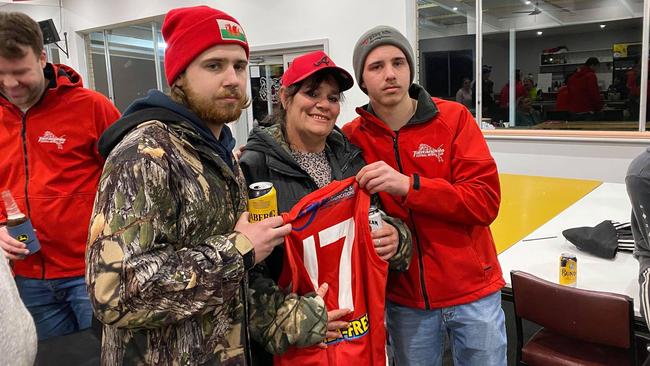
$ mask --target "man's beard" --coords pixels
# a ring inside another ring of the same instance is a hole
[[[243,95],[236,89],[227,90],[221,93],[207,97],[199,96],[189,87],[184,90],[188,107],[201,119],[208,124],[221,125],[230,122],[238,120],[243,109],[249,105],[249,100],[247,95]],[[223,104],[217,103],[218,99],[232,97],[238,98],[238,102],[233,104]]]

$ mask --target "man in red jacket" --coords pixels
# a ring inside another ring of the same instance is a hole
[[[41,245],[40,251],[30,253],[24,244],[10,237],[4,224],[0,225],[0,250],[12,261],[16,283],[22,299],[35,320],[39,340],[76,331],[91,326],[92,312],[84,280],[87,231],[103,161],[97,149],[97,141],[107,126],[119,117],[119,113],[110,101],[100,94],[83,88],[80,76],[68,66],[47,63],[40,28],[34,20],[22,13],[2,12],[0,16],[0,145],[3,150],[0,156],[0,190],[9,190],[23,213],[30,217]],[[8,220],[3,206],[0,210],[0,223]]]
[[[595,71],[599,64],[599,60],[595,57],[589,57],[586,61],[569,79],[568,83],[569,103],[569,111],[575,113],[588,113],[592,114],[601,111],[603,106],[603,102],[598,83]]]
[[[342,128],[350,140],[361,148],[368,164],[357,175],[358,182],[372,193],[378,193],[388,214],[400,218],[409,224],[415,245],[409,272],[390,274],[387,292],[387,324],[397,365],[441,365],[445,333],[450,335],[455,363],[466,365],[506,365],[506,335],[500,293],[504,283],[489,225],[496,218],[500,201],[499,179],[496,166],[481,132],[468,110],[460,104],[432,97],[420,86],[414,83],[413,51],[407,39],[393,27],[379,26],[363,34],[355,46],[353,64],[358,84],[369,97],[369,105],[357,108],[358,117]]]

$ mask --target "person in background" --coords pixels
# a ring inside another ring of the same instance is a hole
[[[531,98],[527,96],[519,98],[517,102],[516,119],[516,126],[532,126],[537,124],[541,122],[542,118],[540,112],[533,108]]]
[[[592,117],[583,114],[592,115],[597,112],[601,111],[603,106],[603,102],[595,72],[599,64],[599,60],[595,57],[589,57],[583,65],[570,77],[568,82],[569,100],[569,111],[578,115],[579,120],[582,113],[584,118],[588,119]]]
[[[627,98],[628,94],[628,90],[626,82],[622,77],[616,76],[611,84],[608,89],[608,94],[614,94],[614,95],[618,94],[618,99],[613,99],[616,100],[623,100]]]
[[[521,73],[518,68],[515,73],[515,101],[520,97],[524,96],[527,92],[521,79]],[[509,108],[509,82],[503,86],[500,92],[499,104],[500,108],[505,109]]]
[[[494,98],[494,82],[490,79],[492,68],[490,65],[482,65],[482,93],[483,117],[495,117],[497,113],[497,107]],[[475,105],[476,101],[475,100],[476,96],[475,81],[472,84],[472,94],[473,98],[472,105]]]
[[[639,98],[640,94],[640,90],[641,66],[639,62],[637,61],[632,68],[626,72],[626,86],[628,93],[629,98]]]
[[[497,216],[501,197],[497,167],[481,131],[467,109],[457,103],[431,97],[420,85],[413,83],[415,72],[414,52],[408,40],[397,30],[388,26],[378,26],[363,34],[357,42],[353,54],[353,63],[357,84],[369,98],[369,104],[356,109],[359,116],[342,128],[352,143],[360,147],[367,164],[357,175],[358,183],[371,193],[378,193],[387,214],[404,220],[411,228],[415,249],[408,272],[390,272],[387,290],[387,325],[396,364],[401,366],[418,365],[441,365],[446,335],[452,343],[454,363],[458,365],[506,365],[506,343],[505,318],[501,305],[501,288],[505,285],[489,225]]]
[[[525,94],[532,100],[536,100],[541,99],[542,95],[542,91],[535,85],[532,74],[529,74],[524,80],[523,82],[524,88],[526,92]]]
[[[570,102],[569,97],[568,80],[572,74],[570,74],[565,77],[563,85],[559,88],[557,93],[555,110],[561,112],[569,112],[569,104]]]
[[[37,337],[36,330],[33,319],[20,298],[9,264],[6,258],[0,258],[0,297],[0,364],[5,365],[28,366],[34,365],[37,349]]]
[[[4,208],[0,210],[0,249],[11,261],[17,287],[21,297],[34,319],[39,340],[71,333],[91,327],[92,311],[84,279],[85,265],[84,257],[88,226],[94,197],[104,161],[96,148],[99,138],[109,125],[119,118],[119,112],[107,98],[97,92],[83,88],[80,75],[67,65],[47,63],[43,44],[43,37],[38,23],[23,13],[2,11],[0,15],[0,147],[0,191],[9,189],[21,211],[30,218],[41,245],[40,251],[30,253],[24,244],[11,237],[3,224],[8,220]]]
[[[474,108],[474,105],[472,103],[473,99],[472,95],[473,95],[471,87],[471,80],[468,78],[463,78],[462,87],[457,91],[456,95],[455,100],[470,109]]]
[[[250,362],[248,340],[247,272],[265,258],[291,231],[291,225],[284,225],[281,217],[273,217],[251,224],[246,210],[247,190],[243,175],[231,152],[235,142],[227,122],[236,121],[250,102],[246,94],[249,47],[244,31],[235,18],[221,11],[205,6],[171,9],[163,20],[162,33],[167,46],[165,52],[165,72],[170,88],[170,97],[154,89],[130,105],[121,120],[113,125],[100,139],[100,151],[107,158],[97,194],[88,239],[86,277],[95,314],[104,325],[101,365],[245,365]]]
[[[285,72],[281,80],[280,98],[281,108],[265,120],[262,126],[254,126],[239,162],[248,182],[271,181],[277,191],[279,212],[287,212],[303,197],[335,180],[341,180],[356,175],[365,164],[360,150],[350,143],[335,124],[340,112],[342,93],[353,86],[352,76],[333,62],[323,51],[315,51],[296,58]],[[314,317],[321,304],[313,304],[314,310],[307,306],[316,299],[304,299],[305,309],[286,317],[288,309],[295,308],[295,295],[284,295],[276,285],[283,267],[284,247],[279,245],[266,260],[251,272],[252,301],[257,302],[258,296],[270,296],[269,277],[273,282],[277,308],[251,307],[278,315],[274,323],[257,325],[256,314],[251,314],[252,336],[270,353],[279,354],[285,352],[290,343],[288,339],[295,339],[299,345],[311,345],[320,342],[328,331],[347,326],[346,322],[336,322],[338,318],[348,313],[347,309],[330,309],[328,318]],[[410,231],[401,220],[383,215],[384,226],[371,234],[378,254],[383,259],[389,261],[389,269],[402,271],[408,268],[411,255]],[[261,350],[257,350],[253,355],[257,365],[272,365],[272,357]],[[301,321],[301,329],[315,329],[310,334],[289,334],[290,325]],[[327,338],[336,338],[338,333],[328,334]]]
[[[638,120],[639,116],[640,102],[640,94],[641,72],[641,67],[640,60],[637,60],[632,68],[626,72],[626,78],[627,100],[628,108],[630,112],[630,118]],[[647,114],[648,117],[650,114]],[[647,104],[647,108],[649,107]]]

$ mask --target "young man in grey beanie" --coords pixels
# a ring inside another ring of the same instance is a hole
[[[415,69],[413,51],[409,42],[397,29],[380,25],[362,35],[355,46],[353,64],[358,85],[369,97],[369,104],[355,109],[360,116],[342,128],[354,144],[360,147],[368,164],[356,175],[360,185],[373,193],[378,193],[387,214],[400,218],[409,224],[416,245],[408,272],[390,273],[387,294],[387,323],[396,365],[441,365],[445,334],[450,334],[455,365],[506,365],[506,335],[500,293],[504,283],[489,225],[496,218],[500,202],[500,190],[497,168],[481,132],[469,111],[458,103],[431,97],[424,88],[413,82]]]

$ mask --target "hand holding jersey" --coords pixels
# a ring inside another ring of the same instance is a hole
[[[410,182],[410,178],[394,169],[383,161],[378,161],[365,166],[357,173],[356,178],[360,186],[372,194],[380,192],[385,192],[397,196],[404,196],[408,193]],[[397,231],[393,226],[386,224],[380,229],[372,232],[373,242],[377,253],[383,260],[388,260],[396,254],[399,243],[399,239]]]
[[[339,319],[347,315],[353,311],[350,309],[345,308],[341,309],[332,310],[328,311],[328,319],[327,330],[325,338],[341,338],[342,336],[340,331],[349,327],[349,322],[344,321]],[[316,291],[318,296],[324,299],[329,288],[329,286],[327,283],[323,283]],[[325,341],[324,341],[317,345],[323,349],[327,348]]]
[[[360,186],[372,194],[380,192],[385,192],[397,196],[405,196],[408,192],[410,184],[410,178],[396,170],[383,161],[377,161],[363,167],[356,175],[357,180]]]

